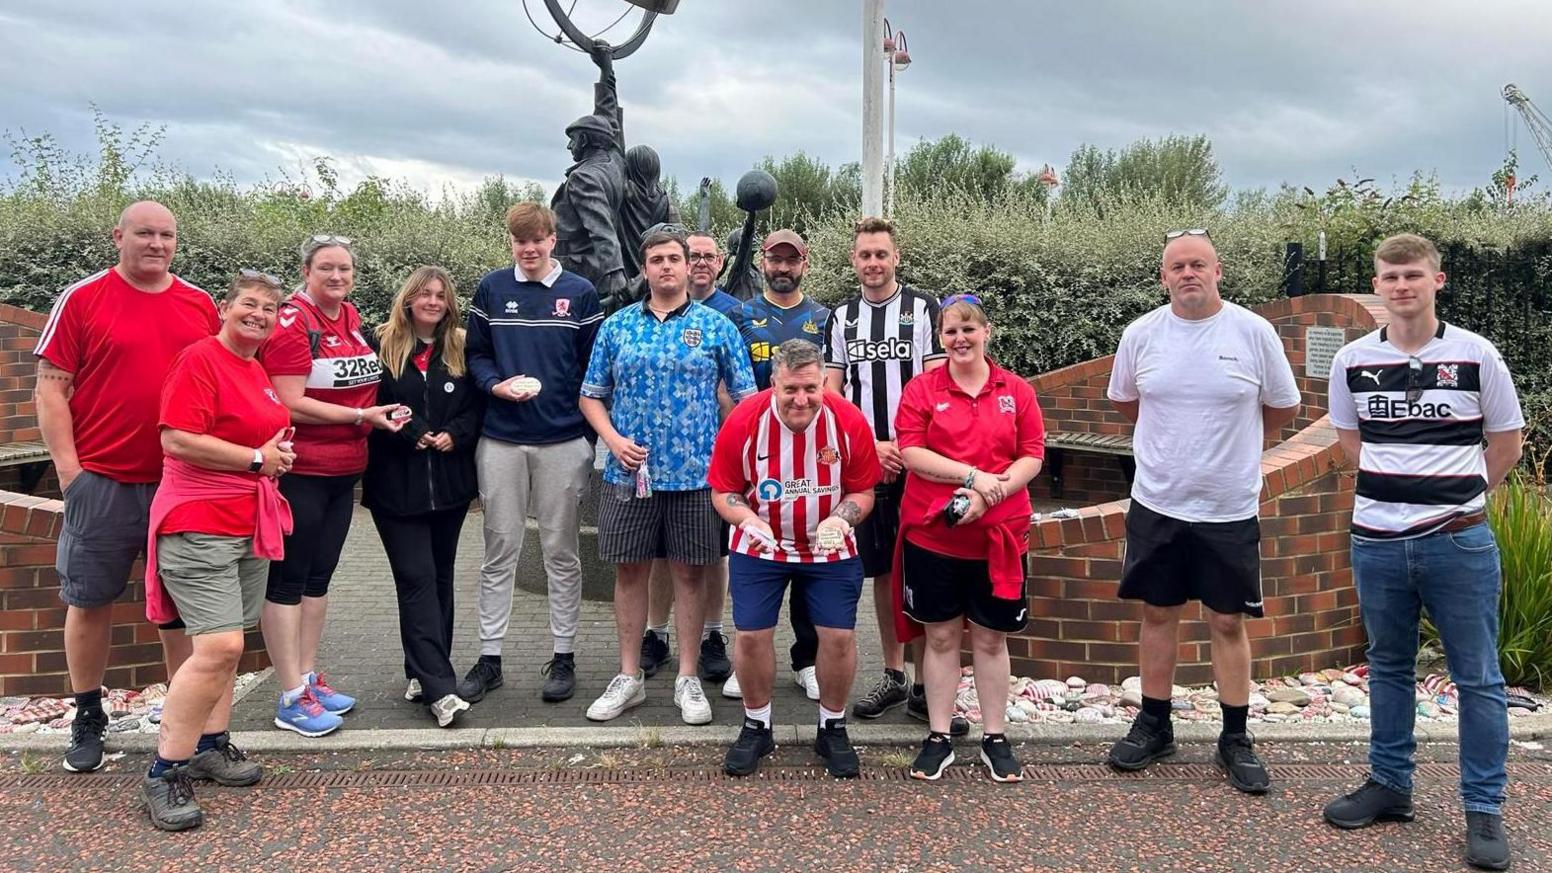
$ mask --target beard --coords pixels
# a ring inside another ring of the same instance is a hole
[[[767,274],[766,283],[770,290],[779,294],[791,293],[799,288],[802,278],[788,275],[771,276]]]

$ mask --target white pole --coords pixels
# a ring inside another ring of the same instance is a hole
[[[887,180],[885,218],[892,218],[895,195],[895,163],[896,79],[897,71],[894,51],[890,51],[888,59],[888,129],[887,152],[885,160],[885,171]]]
[[[882,120],[882,72],[880,55],[884,38],[884,0],[863,0],[863,101],[862,211],[864,215],[881,215],[883,211]]]

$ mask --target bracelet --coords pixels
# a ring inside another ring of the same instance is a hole
[[[358,426],[362,424],[364,420],[364,415],[365,411],[364,408],[355,408],[356,417],[354,422],[354,426]]]
[[[962,482],[962,487],[969,489],[974,489],[975,479],[979,471],[972,466],[969,471],[965,476]]]

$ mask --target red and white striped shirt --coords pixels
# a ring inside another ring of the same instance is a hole
[[[825,392],[822,408],[803,432],[791,432],[778,417],[773,390],[767,389],[740,403],[723,425],[716,439],[707,479],[716,491],[743,494],[758,517],[770,524],[778,543],[774,553],[765,553],[755,539],[736,527],[731,531],[730,550],[753,557],[786,562],[832,562],[858,556],[854,535],[848,535],[841,550],[828,554],[815,551],[816,526],[833,512],[846,494],[867,491],[877,483],[881,474],[872,431],[861,411],[837,394]]]

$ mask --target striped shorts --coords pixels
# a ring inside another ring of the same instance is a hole
[[[655,491],[647,498],[635,498],[633,486],[605,485],[598,516],[598,541],[600,561],[617,564],[649,561],[661,557],[684,564],[705,565],[715,563],[720,557],[719,539],[722,529],[720,516],[713,509],[710,488],[687,491]]]

